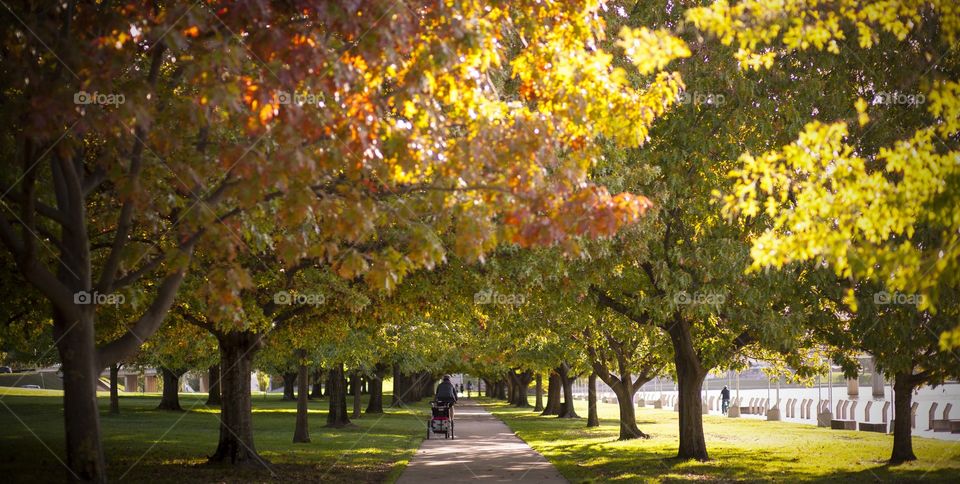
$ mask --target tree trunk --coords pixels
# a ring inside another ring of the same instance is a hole
[[[346,394],[346,383],[342,364],[335,364],[328,370],[328,377],[327,388],[329,403],[329,408],[326,427],[335,428],[340,428],[350,424],[349,416],[347,415]]]
[[[384,413],[383,406],[383,379],[386,373],[386,367],[382,365],[377,365],[374,369],[374,371],[369,380],[369,399],[367,408],[365,413],[370,414],[380,414]]]
[[[547,403],[541,415],[559,415],[561,407],[561,383],[559,375],[555,371],[551,371],[548,378]]]
[[[353,409],[352,418],[357,419],[362,416],[362,401],[361,403],[362,395],[362,390],[361,377],[358,372],[354,371],[351,376],[351,385],[353,392]]]
[[[404,376],[406,387],[404,391],[403,400],[404,403],[414,403],[420,400],[421,396],[422,388],[420,380],[422,374],[414,372],[416,373],[406,374]]]
[[[506,393],[506,382],[502,379],[497,381],[495,386],[496,390],[496,394],[495,398],[503,400],[508,400]]]
[[[597,405],[597,393],[596,384],[597,376],[595,372],[591,372],[588,378],[588,410],[587,427],[597,427],[600,425],[598,416]]]
[[[297,355],[300,362],[297,375],[298,377],[297,413],[293,443],[310,443],[308,419],[308,401],[309,389],[307,368],[304,361],[306,355],[304,350],[298,350]]]
[[[222,401],[221,396],[220,381],[221,377],[219,364],[215,364],[209,367],[208,372],[209,387],[208,394],[208,398],[205,405],[210,406],[220,406]]]
[[[408,376],[409,386],[406,397],[403,399],[408,402],[413,403],[420,401],[423,397],[424,393],[425,381],[428,377],[422,372],[416,372]]]
[[[483,379],[484,385],[484,395],[489,398],[493,398],[494,396],[494,389],[492,384],[490,380],[486,379]]]
[[[424,398],[433,398],[435,391],[434,383],[439,379],[429,372],[424,371],[416,374],[416,384],[415,401],[419,401]]]
[[[544,409],[543,396],[542,375],[538,372],[535,378],[536,382],[535,399],[535,403],[534,412],[542,412]]]
[[[412,383],[409,377],[400,370],[399,365],[393,365],[393,392],[391,406],[395,407],[404,406],[412,401],[409,394],[412,389]]]
[[[118,375],[121,364],[110,365],[110,407],[109,414],[116,415],[120,414],[118,388]]]
[[[602,362],[597,361],[593,362],[594,373],[604,381],[614,392],[617,398],[619,410],[620,434],[618,440],[627,440],[639,438],[649,438],[650,436],[639,430],[636,421],[636,416],[633,398],[641,385],[647,381],[634,380],[632,373],[626,367],[626,360],[620,358],[620,376],[613,376]]]
[[[251,404],[251,369],[253,357],[260,346],[260,338],[258,334],[246,331],[232,331],[234,332],[216,334],[219,341],[221,360],[221,381],[220,385],[222,397],[219,440],[217,449],[209,459],[210,463],[229,463],[235,465],[267,465],[267,463],[256,451],[254,443]]]
[[[580,418],[576,412],[574,406],[574,402],[572,390],[572,386],[575,378],[569,374],[570,368],[564,361],[558,369],[563,391],[563,402],[561,403],[558,418]]]
[[[893,447],[890,460],[890,464],[898,464],[909,461],[918,460],[913,451],[911,430],[912,416],[912,394],[914,387],[912,380],[912,373],[896,373],[894,383],[894,410]]]
[[[529,381],[525,386],[522,378],[522,374],[518,374],[513,381],[513,395],[512,402],[514,406],[521,407],[530,407],[529,400],[527,396],[528,391]]]
[[[100,437],[100,424],[96,390],[99,371],[97,367],[92,312],[88,314],[84,308],[84,316],[90,319],[66,322],[59,311],[54,310],[55,326],[54,335],[61,361],[61,370],[63,374],[65,440],[67,453],[68,481],[83,481],[106,482],[105,462]]]
[[[369,398],[368,405],[365,411],[368,414],[380,414],[384,413],[383,406],[383,382],[382,378],[376,378],[369,381]]]
[[[693,344],[689,325],[686,321],[680,320],[670,327],[669,332],[674,350],[674,356],[679,389],[678,401],[679,407],[679,443],[678,458],[687,459],[708,460],[708,455],[703,432],[701,390],[706,371],[702,366]]]
[[[165,367],[160,367],[163,382],[162,397],[157,409],[159,410],[182,411],[182,408],[179,403],[179,389],[180,377],[184,372],[184,370],[171,370]]]
[[[319,369],[314,372],[313,377],[313,381],[312,390],[308,398],[312,399],[317,398],[317,399],[322,398],[322,386],[321,382],[322,378],[322,370]]]
[[[512,405],[521,408],[530,408],[528,393],[528,389],[532,376],[532,372],[528,370],[518,374],[513,371],[508,372],[508,378],[511,388],[511,396],[510,401]]]
[[[298,373],[294,372],[286,372],[282,374],[282,378],[284,383],[283,395],[281,400],[286,401],[292,401],[296,400],[295,391],[295,387]]]
[[[620,417],[620,434],[618,440],[627,440],[639,438],[649,438],[650,436],[642,432],[637,426],[635,408],[633,402],[633,398],[639,385],[635,387],[631,381],[632,375],[627,373],[624,380],[613,385],[610,385],[617,397]]]

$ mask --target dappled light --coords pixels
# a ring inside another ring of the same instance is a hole
[[[396,0],[2,1],[0,9],[0,260],[0,477],[11,482],[460,482],[793,482],[958,481],[960,459],[960,9],[956,0],[702,0]]]

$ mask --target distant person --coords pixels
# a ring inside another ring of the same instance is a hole
[[[722,414],[727,414],[729,406],[730,398],[730,392],[727,386],[724,386],[721,391],[722,409]]]
[[[461,396],[464,394],[464,387],[463,383],[459,383],[458,386],[458,395]]]
[[[472,383],[473,382],[469,381],[467,383],[466,389],[467,387],[467,398],[470,398],[471,396],[472,387]]]
[[[456,387],[451,383],[449,375],[445,375],[436,390],[435,400],[439,402],[452,403],[457,403],[457,396]]]

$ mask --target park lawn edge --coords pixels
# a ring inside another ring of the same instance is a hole
[[[892,467],[886,463],[892,444],[892,435],[824,429],[809,425],[748,419],[728,419],[716,416],[705,416],[706,440],[711,459],[705,462],[676,460],[677,414],[671,411],[637,408],[637,419],[642,430],[654,429],[651,440],[618,441],[617,405],[598,402],[602,427],[586,429],[586,419],[562,419],[540,416],[529,409],[516,408],[502,401],[482,397],[478,402],[509,427],[513,433],[552,463],[565,478],[572,482],[669,482],[677,480],[736,481],[749,482],[833,482],[839,480],[858,482],[894,481],[899,482],[957,482],[960,477],[960,442],[918,437],[913,441],[920,460]],[[797,432],[766,432],[765,436],[740,435],[739,440],[766,440],[782,438],[786,442],[799,442],[806,445],[792,450],[786,444],[752,447],[732,438],[717,437],[716,425],[729,423],[733,429],[772,425],[771,429],[792,428]],[[586,401],[577,400],[577,412],[582,416],[586,415]],[[823,449],[830,444],[836,444],[836,452],[825,455]],[[657,463],[668,472],[658,472],[653,462]],[[818,440],[805,440],[816,435]]]

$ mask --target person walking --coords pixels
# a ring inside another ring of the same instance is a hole
[[[472,386],[472,382],[468,380],[466,387],[467,389],[467,398],[470,398],[471,394]]]
[[[727,414],[729,406],[730,398],[730,391],[727,386],[723,386],[721,391],[722,409],[722,414]]]

